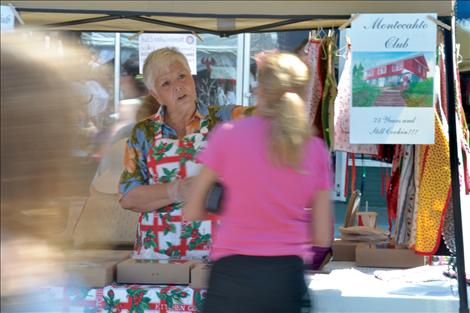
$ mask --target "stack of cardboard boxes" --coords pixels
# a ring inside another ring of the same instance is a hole
[[[340,229],[343,238],[335,240],[332,246],[333,256],[333,261],[351,261],[355,262],[357,266],[370,267],[408,268],[413,267],[424,265],[424,257],[416,254],[410,249],[399,248],[394,245],[393,240],[388,238],[388,232],[378,229],[376,226],[377,212],[357,212],[360,201],[360,194],[357,190],[351,197],[346,214],[344,225]]]
[[[351,241],[339,239],[334,241],[332,248],[334,261],[350,261],[355,262],[357,266],[366,267],[397,268],[410,268],[424,265],[424,257],[416,254],[410,249],[397,248],[390,242],[383,243],[365,242]]]
[[[103,287],[115,282],[119,283],[140,284],[155,284],[188,285],[194,288],[207,288],[208,279],[210,270],[210,265],[201,261],[189,260],[143,260],[130,258],[130,251],[108,250],[70,250],[65,253],[64,267],[66,275],[65,279],[66,285],[87,287],[91,288],[96,287]]]

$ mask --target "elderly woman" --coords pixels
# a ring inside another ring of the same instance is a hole
[[[194,158],[195,154],[204,147],[209,130],[217,121],[218,117],[232,118],[244,110],[240,107],[212,108],[206,117],[197,103],[195,83],[191,75],[189,64],[183,54],[173,48],[164,48],[152,52],[145,61],[143,72],[145,84],[151,95],[162,105],[157,113],[136,124],[128,141],[125,153],[125,169],[121,176],[119,189],[122,196],[120,203],[122,207],[140,213],[133,257],[147,259],[165,259],[170,257],[183,258],[201,258],[207,255],[213,226],[210,219],[194,222],[183,222],[181,216],[181,204],[188,196],[188,191],[192,181],[191,176],[197,174],[199,167]]]

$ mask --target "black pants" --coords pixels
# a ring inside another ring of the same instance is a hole
[[[272,257],[235,255],[220,259],[214,263],[211,272],[207,296],[203,305],[203,313],[278,313],[301,313],[301,300],[307,289],[304,280],[302,260],[296,256],[278,256]]]

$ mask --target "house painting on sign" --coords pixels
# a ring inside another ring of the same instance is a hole
[[[353,66],[352,74],[353,78],[352,89],[352,107],[432,107],[433,103],[433,84],[434,68],[428,64],[432,64],[433,53],[425,52],[357,52],[353,54],[352,62]]]
[[[366,69],[365,73],[365,80],[371,85],[379,87],[396,87],[403,90],[407,89],[410,83],[416,83],[425,80],[427,77],[427,73],[429,69],[426,59],[423,54],[418,54],[404,59],[396,60],[390,63]]]

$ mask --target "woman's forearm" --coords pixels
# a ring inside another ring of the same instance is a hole
[[[315,198],[312,203],[312,216],[311,221],[312,241],[312,245],[320,247],[331,247],[334,236],[334,225],[331,200],[330,199],[330,191],[326,190],[321,190],[316,194]]]
[[[120,199],[120,204],[122,208],[131,210],[137,212],[149,212],[159,208],[164,207],[174,202],[169,196],[167,189],[169,183],[164,184],[146,185],[139,186],[133,189]]]

